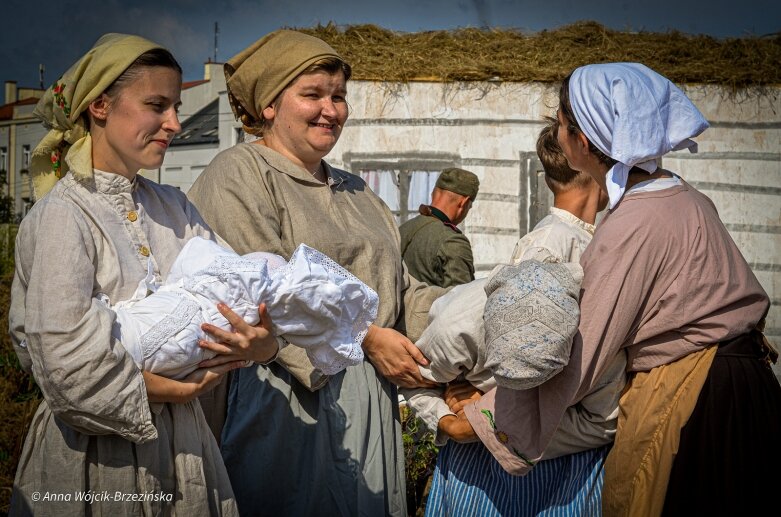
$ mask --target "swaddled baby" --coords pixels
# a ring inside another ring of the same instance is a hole
[[[429,365],[418,367],[424,377],[443,385],[438,388],[400,389],[414,412],[435,435],[435,443],[442,446],[448,438],[438,427],[439,419],[454,414],[442,398],[443,386],[452,381],[467,381],[484,393],[500,385],[512,389],[531,389],[558,374],[569,361],[573,339],[577,331],[580,313],[578,304],[583,272],[578,263],[558,263],[554,257],[540,256],[540,260],[525,260],[517,264],[499,266],[488,277],[455,287],[434,302],[429,313],[428,325],[416,344],[429,360]],[[546,451],[547,459],[610,443],[616,431],[618,401],[625,382],[626,355],[620,354],[610,365],[593,390],[577,404],[569,408]]]
[[[155,291],[147,296],[141,295],[112,307],[117,316],[113,329],[114,336],[121,341],[141,369],[179,380],[197,368],[198,363],[214,356],[214,352],[198,347],[198,339],[211,339],[201,328],[202,323],[210,323],[227,331],[231,325],[216,308],[217,302],[223,302],[252,326],[259,322],[258,304],[265,303],[272,322],[274,334],[285,342],[304,348],[313,365],[327,375],[332,375],[363,360],[361,344],[369,327],[377,316],[378,296],[374,291],[324,254],[301,243],[287,263],[281,256],[267,253],[253,253],[241,256],[206,239],[194,236],[183,248],[177,257],[165,282],[158,286],[150,281],[151,273],[138,289],[140,293]]]

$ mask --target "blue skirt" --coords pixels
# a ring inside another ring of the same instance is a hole
[[[450,441],[439,452],[425,511],[426,517],[441,516],[463,517],[468,516],[601,516],[601,497],[604,474],[603,465],[610,445],[540,462],[526,476],[514,476],[507,473],[481,443],[462,444]]]

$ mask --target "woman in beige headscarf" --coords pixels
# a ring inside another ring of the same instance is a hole
[[[139,370],[131,356],[111,332],[115,316],[108,304],[130,298],[145,282],[163,279],[186,241],[193,236],[215,238],[194,208],[177,189],[153,183],[136,174],[141,169],[159,168],[169,143],[181,128],[177,116],[181,86],[181,69],[168,51],[138,36],[107,34],[51,87],[37,105],[35,113],[50,130],[34,152],[32,171],[37,201],[20,226],[16,247],[16,266],[9,317],[12,340],[22,366],[33,375],[44,397],[31,423],[18,466],[10,510],[11,515],[237,515],[236,503],[219,452],[196,398],[215,385],[226,372],[251,360],[266,361],[278,350],[267,326],[249,327],[223,306],[222,311],[236,326],[237,334],[214,333],[228,361],[217,367],[199,369],[179,382]],[[165,340],[177,321],[164,321],[156,331],[160,340]]]
[[[261,138],[251,143],[242,143],[219,154],[187,193],[209,223],[237,252],[266,251],[289,257],[300,242],[318,248],[374,289],[380,296],[379,315],[362,345],[369,359],[328,379],[308,365],[305,357],[288,356],[297,347],[286,347],[273,364],[238,370],[230,386],[227,420],[222,435],[222,451],[241,512],[246,514],[291,515],[406,515],[404,463],[395,384],[406,386],[425,385],[416,365],[426,361],[411,341],[391,328],[400,319],[410,337],[423,325],[433,297],[443,291],[420,284],[409,287],[409,277],[403,271],[396,224],[387,206],[355,175],[330,167],[323,159],[335,145],[348,116],[346,83],[352,70],[324,41],[295,31],[281,30],[265,36],[225,65],[229,99],[245,130]]]

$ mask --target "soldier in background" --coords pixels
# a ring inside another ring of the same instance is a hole
[[[466,217],[478,192],[480,182],[474,173],[458,168],[449,168],[442,171],[433,189],[431,205],[421,205],[419,209],[420,214],[400,226],[402,256],[411,275],[422,282],[442,287],[448,287],[474,281],[474,269],[472,249],[469,241],[457,227]]]

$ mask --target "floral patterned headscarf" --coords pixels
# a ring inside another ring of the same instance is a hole
[[[50,130],[33,151],[31,163],[31,173],[35,197],[39,199],[48,192],[69,169],[79,179],[89,178],[93,175],[91,138],[87,129],[85,117],[81,116],[92,101],[96,99],[141,55],[151,50],[163,47],[138,36],[114,33],[109,33],[101,37],[90,50],[47,90],[36,106],[34,114]]]

